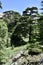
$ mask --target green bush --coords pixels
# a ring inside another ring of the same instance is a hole
[[[2,65],[3,62],[2,61],[4,57],[3,58],[4,52],[3,50],[7,44],[8,34],[8,30],[6,22],[2,19],[0,19],[0,65]]]
[[[29,52],[27,52],[31,55],[36,55],[41,53],[42,51],[42,50],[36,47],[37,48],[33,48],[29,49]]]
[[[6,45],[7,45],[7,41],[8,35],[8,29],[6,23],[6,22],[1,19],[0,20],[0,45],[3,45],[1,44]]]

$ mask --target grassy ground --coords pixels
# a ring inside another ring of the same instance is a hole
[[[11,61],[12,61],[11,57],[16,55],[18,53],[23,50],[26,51],[27,46],[29,46],[29,44],[27,44],[22,46],[16,47],[11,47],[5,48],[2,50],[1,51],[3,55],[2,58],[2,62],[3,62],[7,63],[3,65],[10,65]],[[28,50],[29,50],[29,49],[28,48]],[[36,48],[36,50],[37,50],[37,49]],[[40,51],[40,50],[39,49],[39,51]]]
[[[26,49],[29,44],[26,44],[26,45],[18,47],[13,48],[13,49],[10,47],[5,50],[9,52],[7,52],[7,57],[9,57],[7,60],[7,63],[4,65],[10,65],[12,62],[11,56],[13,55],[14,56],[18,53],[23,50],[26,51]],[[26,58],[30,61],[34,61],[40,59],[40,53],[39,55],[36,55],[32,56],[30,55]],[[36,50],[36,52],[37,52],[37,51]],[[8,56],[8,55],[9,55],[10,56]],[[22,62],[23,62],[23,61],[22,60]]]
[[[4,53],[3,54],[3,58],[2,62],[3,62],[7,63],[4,65],[11,65],[8,63],[11,63],[11,57],[14,56],[21,51],[26,49],[26,48],[28,44],[26,44],[26,45],[18,47],[13,48],[11,47],[2,49],[4,50],[0,52]]]

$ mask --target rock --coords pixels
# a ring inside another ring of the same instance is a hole
[[[14,57],[12,61],[13,61],[13,64],[11,65],[43,65],[43,53],[36,55],[31,56],[33,55],[28,55],[27,53],[27,57],[25,53],[25,52],[20,51],[20,53],[19,53]],[[16,60],[16,61],[15,62],[15,60]]]
[[[14,63],[10,64],[13,65],[14,65]]]
[[[24,52],[22,51],[20,51],[17,55],[12,58],[12,61],[15,62],[23,56],[24,56]]]

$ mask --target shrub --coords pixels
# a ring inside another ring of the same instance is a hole
[[[32,48],[29,50],[29,54],[32,55],[36,55],[41,53],[43,51],[41,49],[37,48]]]

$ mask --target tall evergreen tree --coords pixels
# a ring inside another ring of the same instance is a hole
[[[42,10],[41,14],[43,15],[43,0],[41,2],[41,7],[42,5],[41,10]]]
[[[35,23],[33,23],[33,22],[36,17],[38,13],[38,8],[36,7],[29,8],[29,7],[24,11],[23,12],[23,16],[29,16],[30,19],[29,22],[30,20],[29,25],[29,43],[34,42],[32,41],[33,35],[33,27]]]
[[[2,4],[0,0],[0,7],[2,10]]]
[[[41,9],[41,13],[39,21],[39,25],[40,31],[39,32],[40,40],[40,44],[43,45],[43,5],[43,0],[41,1],[41,5],[42,7],[39,9]]]

